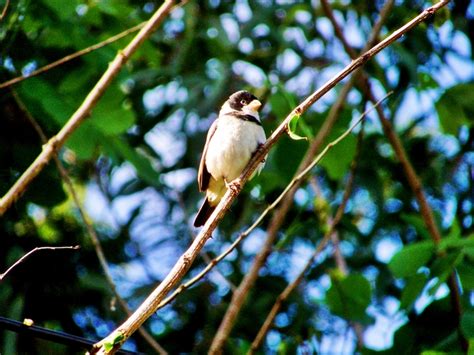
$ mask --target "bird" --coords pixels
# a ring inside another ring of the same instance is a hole
[[[198,169],[198,186],[200,191],[207,194],[194,220],[194,226],[199,227],[204,225],[226,192],[228,188],[232,188],[232,182],[238,178],[254,154],[266,142],[266,136],[259,115],[259,110],[262,105],[256,96],[245,90],[241,90],[232,94],[222,106],[218,116],[209,129]],[[250,179],[264,168],[264,159]]]

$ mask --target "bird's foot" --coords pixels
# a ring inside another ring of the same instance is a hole
[[[240,178],[236,178],[236,179],[230,182],[225,181],[226,187],[232,191],[234,193],[238,193],[241,189],[241,182]]]

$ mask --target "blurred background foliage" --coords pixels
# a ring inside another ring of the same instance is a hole
[[[339,248],[350,273],[338,272],[331,247],[323,254],[285,305],[264,343],[264,353],[355,353],[417,353],[430,350],[453,353],[462,351],[459,334],[474,343],[474,181],[474,71],[472,47],[474,36],[474,1],[457,1],[386,49],[364,67],[377,97],[393,91],[384,108],[393,123],[422,182],[444,239],[437,249],[432,244],[410,187],[374,113],[366,120],[352,195],[338,230]],[[120,295],[135,309],[167,273],[193,237],[192,219],[202,197],[197,188],[196,173],[205,135],[221,104],[233,91],[248,89],[264,100],[263,123],[268,136],[293,107],[350,61],[318,1],[192,1],[176,9],[131,59],[88,118],[59,153],[101,241]],[[96,340],[106,335],[127,316],[119,307],[110,306],[114,299],[77,209],[53,161],[0,220],[0,272],[35,246],[81,245],[80,251],[38,251],[10,273],[0,284],[0,315],[16,320],[33,319],[35,324]],[[140,0],[12,0],[0,25],[0,81],[26,74],[66,55],[106,39],[149,18],[160,3]],[[355,156],[357,137],[355,133],[330,152],[298,191],[274,248],[225,347],[229,353],[241,353],[247,349],[279,293],[297,275],[328,227],[324,216],[332,216],[341,202],[351,162]],[[2,196],[41,150],[41,141],[31,122],[32,117],[49,137],[57,133],[94,85],[111,60],[131,36],[42,74],[0,91],[0,192]],[[147,321],[149,331],[169,353],[206,353],[232,295],[230,284],[237,285],[248,270],[265,237],[266,220],[244,243],[196,286]],[[309,145],[307,141],[293,141],[285,136],[271,152],[261,175],[249,183],[204,249],[212,257],[218,255],[288,184]],[[350,44],[360,51],[366,43],[383,1],[333,1],[334,13]],[[73,353],[82,350],[1,331],[0,354]],[[382,36],[391,33],[431,4],[428,0],[396,1],[382,29]],[[339,85],[305,113],[302,132],[314,137],[341,89]],[[328,141],[342,132],[367,104],[363,92],[353,87]],[[451,307],[447,278],[455,269],[461,288],[461,319]],[[137,334],[124,347],[151,354],[151,347]],[[207,263],[197,259],[189,275],[195,275]]]

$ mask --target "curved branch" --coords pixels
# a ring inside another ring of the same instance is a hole
[[[25,190],[32,181],[43,169],[53,157],[56,151],[61,148],[69,137],[89,115],[91,111],[105,92],[107,88],[118,74],[122,67],[128,60],[131,56],[162,22],[173,7],[175,0],[166,0],[145,25],[142,29],[124,49],[118,52],[116,56],[102,76],[80,106],[61,130],[44,145],[42,151],[35,160],[10,189],[0,201],[0,217],[4,213]]]

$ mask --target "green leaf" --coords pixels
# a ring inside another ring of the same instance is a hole
[[[25,81],[20,85],[22,97],[24,95],[27,99],[38,103],[41,107],[50,117],[37,116],[40,121],[47,121],[52,118],[59,126],[62,126],[74,112],[74,106],[67,98],[58,94],[58,92],[54,87],[44,80],[34,77]]]
[[[264,172],[271,172],[275,174],[277,179],[280,183],[280,186],[284,187],[293,177],[299,165],[305,154],[308,147],[307,143],[303,142],[295,143],[287,136],[283,136],[281,142],[276,147],[273,153],[270,154],[267,164],[269,166],[264,169]],[[271,186],[275,184],[270,181]],[[269,177],[273,179],[273,176]]]
[[[468,338],[474,338],[474,312],[473,310],[469,310],[463,313],[461,320],[461,330],[465,337]]]
[[[296,106],[296,100],[293,94],[286,91],[286,89],[282,86],[277,88],[276,93],[272,94],[269,101],[272,109],[272,113],[281,120]]]
[[[445,23],[451,19],[451,12],[449,8],[447,7],[443,7],[437,11],[435,16],[434,17],[434,23],[436,28],[438,29]]]
[[[440,286],[444,283],[453,272],[455,267],[462,261],[464,257],[463,253],[457,251],[452,253],[445,255],[436,259],[431,267],[431,276],[437,278],[437,283],[430,287],[429,292],[430,295],[434,295],[437,291]]]
[[[414,304],[425,287],[429,279],[424,273],[418,273],[413,276],[409,277],[405,286],[402,291],[400,302],[400,308],[408,312],[411,310]]]
[[[348,171],[356,150],[357,140],[355,136],[351,134],[330,149],[328,153],[324,157],[319,164],[325,168],[331,179],[336,180],[341,180]]]
[[[290,120],[287,125],[287,131],[290,138],[294,140],[307,140],[309,139],[305,136],[301,136],[296,133],[297,125],[298,127],[298,122],[301,116],[299,115],[293,115],[293,116]]]
[[[464,262],[457,266],[456,270],[458,274],[461,281],[462,287],[463,289],[468,290],[474,290],[474,265],[466,260]]]
[[[332,277],[332,284],[326,295],[326,301],[330,309],[333,313],[341,316],[349,320],[362,320],[367,317],[365,312],[371,301],[371,297],[372,293],[369,281],[360,274],[351,274],[346,277]]]
[[[435,105],[441,125],[445,133],[456,135],[459,128],[463,125],[473,126],[474,109],[472,106],[472,102],[474,102],[474,83],[463,83],[447,89]]]
[[[418,79],[420,83],[420,88],[425,90],[428,89],[434,89],[439,88],[439,83],[430,75],[431,74],[426,72],[420,71],[418,74]]]
[[[416,273],[418,269],[426,264],[431,258],[435,249],[432,241],[422,241],[405,247],[397,253],[396,253],[388,264],[389,268],[396,278],[400,278],[412,276]]]
[[[466,248],[473,248],[474,246],[474,235],[470,235],[470,236],[463,238],[459,238],[459,236],[455,237],[443,238],[440,243],[439,248],[441,250],[454,249],[458,249],[462,250]]]
[[[135,121],[135,116],[132,110],[124,105],[125,95],[119,90],[117,86],[111,86],[106,92],[92,112],[90,122],[106,135],[116,135],[125,132]]]
[[[420,215],[418,214],[410,214],[402,213],[400,217],[401,217],[402,221],[409,225],[410,225],[415,228],[416,232],[422,237],[427,240],[428,240],[432,239],[427,229],[424,221]]]
[[[119,18],[123,17],[124,18],[127,16],[125,15],[134,12],[134,8],[127,5],[127,2],[122,0],[102,0],[97,2],[96,3],[97,7],[103,12],[112,16]]]
[[[76,131],[70,136],[66,142],[66,146],[75,152],[78,159],[86,160],[92,158],[96,152],[98,144],[101,142],[102,136],[96,127],[93,126],[90,121],[87,121],[82,123]]]
[[[119,344],[123,341],[125,337],[123,333],[119,331],[115,331],[115,332],[111,334],[103,344],[104,348],[107,352],[111,351],[114,347],[114,346]]]
[[[53,0],[47,0],[49,1],[44,1],[43,4],[45,5],[55,12],[56,15],[62,20],[66,20],[71,17],[75,14],[75,10],[77,5],[77,1],[73,1]]]

